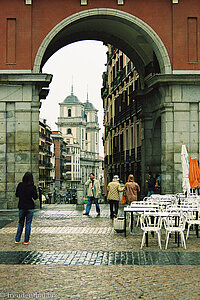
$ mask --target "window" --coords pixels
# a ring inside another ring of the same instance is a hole
[[[141,146],[140,145],[140,126],[138,122],[137,127],[137,147]]]
[[[131,149],[135,148],[134,147],[134,128],[132,125],[131,130]]]
[[[71,165],[66,165],[65,168],[67,172],[70,171],[71,171]]]
[[[68,117],[71,117],[71,109],[68,109]]]
[[[66,156],[66,160],[67,162],[71,162],[71,156]]]
[[[68,129],[67,130],[67,134],[72,134],[72,132],[70,128]]]
[[[129,148],[129,144],[128,133],[128,129],[126,129],[126,150],[130,149]]]

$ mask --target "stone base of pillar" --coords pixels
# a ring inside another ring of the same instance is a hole
[[[83,198],[83,194],[84,188],[83,186],[79,186],[77,189],[77,200],[76,209],[79,210],[84,210]]]
[[[83,211],[84,209],[84,204],[78,204],[77,202],[76,206],[76,210]]]

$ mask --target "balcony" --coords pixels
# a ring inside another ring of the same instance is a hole
[[[137,161],[140,162],[141,160],[141,146],[137,147]]]
[[[52,156],[52,152],[50,150],[44,149],[44,152],[46,155],[51,157]]]
[[[113,155],[113,160],[114,164],[120,163],[120,152],[114,152]]]
[[[126,162],[128,163],[131,157],[129,155],[129,150],[126,150]]]
[[[48,168],[52,169],[53,167],[52,163],[49,163],[45,162],[45,164],[44,164],[46,168]]]
[[[127,73],[128,75],[131,71],[131,61],[129,61],[127,67]]]
[[[48,182],[52,181],[52,178],[49,176],[43,175],[39,175],[39,181],[48,181]]]
[[[125,151],[121,151],[120,154],[120,159],[121,163],[124,163],[125,159]]]
[[[46,137],[45,134],[44,134],[41,132],[39,132],[39,137],[45,140]]]
[[[48,141],[51,145],[53,142],[53,141],[50,137],[46,137],[45,141],[46,140],[47,143]]]
[[[101,97],[102,99],[106,97],[108,94],[108,88],[104,87],[101,89]]]
[[[65,176],[66,180],[71,180],[72,179],[71,174],[66,174]]]
[[[130,156],[131,163],[134,163],[135,161],[135,149],[131,149],[131,158]]]

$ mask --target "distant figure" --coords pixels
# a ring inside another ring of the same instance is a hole
[[[126,202],[129,204],[134,201],[137,201],[137,192],[141,191],[140,190],[140,188],[139,184],[134,181],[134,175],[130,174],[128,178],[128,182],[125,185],[126,198]]]
[[[96,211],[98,216],[100,216],[100,207],[98,201],[99,196],[100,198],[100,184],[99,180],[95,179],[94,173],[90,173],[89,178],[89,179],[85,184],[88,188],[87,193],[88,199],[86,207],[86,211],[82,214],[85,215],[89,215],[89,211],[90,212],[93,200],[96,206]]]
[[[19,222],[17,232],[15,239],[15,243],[18,244],[20,241],[23,230],[24,224],[25,218],[26,220],[25,235],[24,241],[24,245],[26,245],[30,243],[31,224],[32,222],[34,211],[34,203],[33,198],[35,201],[38,197],[36,187],[34,184],[33,177],[32,173],[28,172],[27,171],[23,177],[22,182],[19,183],[16,190],[16,197],[19,197],[19,201],[18,205],[19,211]]]
[[[119,203],[120,199],[119,192],[121,192],[125,189],[123,187],[122,189],[120,182],[119,184],[119,179],[118,175],[116,175],[113,177],[113,181],[108,184],[107,188],[108,194],[107,199],[110,205],[110,217],[112,220],[115,216],[116,218],[118,213]],[[114,207],[114,212],[113,209],[113,205]]]
[[[160,194],[161,190],[161,176],[158,174],[156,174],[156,179],[155,188],[155,192],[158,194]]]
[[[146,180],[146,183],[148,183],[148,192],[147,197],[149,197],[153,194],[155,193],[155,178],[153,176],[151,171],[149,171],[148,174],[148,180]]]
[[[43,207],[42,206],[42,186],[39,185],[38,189],[39,193],[40,209]]]

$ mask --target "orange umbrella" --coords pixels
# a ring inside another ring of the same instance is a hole
[[[190,160],[189,175],[189,179],[191,188],[194,189],[198,187],[200,187],[200,172],[197,160],[197,158],[193,159],[192,160],[190,156]]]

